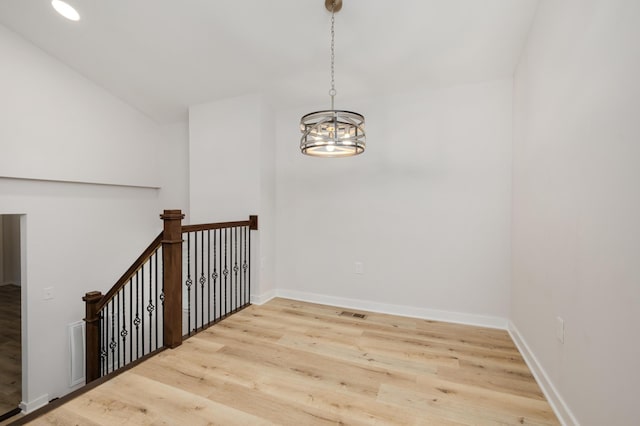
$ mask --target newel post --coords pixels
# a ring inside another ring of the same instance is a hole
[[[82,301],[85,301],[85,353],[85,379],[87,383],[100,378],[100,325],[97,307],[98,302],[102,299],[102,293],[98,291],[92,291],[85,294]]]
[[[180,210],[164,210],[160,217],[164,222],[164,228],[162,240],[163,260],[164,290],[164,328],[163,333],[164,345],[170,348],[174,348],[182,344],[182,291],[181,287],[182,273],[182,220],[184,216]]]

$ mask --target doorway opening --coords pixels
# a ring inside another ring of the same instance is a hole
[[[0,215],[0,419],[15,413],[22,399],[22,292],[23,279],[22,260],[21,215],[11,214]]]

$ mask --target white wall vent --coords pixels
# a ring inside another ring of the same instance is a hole
[[[85,382],[85,325],[84,321],[78,321],[68,325],[70,349],[70,367],[69,386],[72,387]]]

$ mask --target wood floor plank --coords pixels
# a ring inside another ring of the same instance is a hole
[[[67,404],[68,408],[100,425],[126,424],[145,425],[155,424],[174,425],[226,425],[230,424],[271,425],[271,422],[189,392],[136,374],[132,373],[121,375],[94,390],[94,396],[90,398],[79,398]]]
[[[281,424],[373,424],[377,421],[384,421],[388,424],[394,421],[401,421],[405,424],[416,424],[416,418],[406,414],[403,410],[392,406],[384,407],[369,404],[371,397],[352,388],[350,391],[338,390],[334,384],[318,377],[311,385],[308,380],[308,374],[303,374],[284,376],[279,372],[269,371],[251,372],[256,379],[250,386],[237,384],[218,369],[200,373],[200,378],[193,371],[185,373],[185,367],[174,363],[165,369],[146,369],[142,366],[135,371],[136,374],[152,375],[154,379],[175,386],[177,382],[181,388],[200,395],[206,395],[207,398]],[[341,403],[336,403],[335,392],[345,393]],[[235,365],[246,372],[247,367],[243,365]],[[345,382],[344,388],[350,388]]]
[[[382,385],[378,400],[390,403],[402,407],[410,408],[421,411],[425,415],[439,415],[445,419],[467,425],[517,425],[521,424],[536,425],[557,425],[557,422],[539,422],[531,419],[513,409],[507,413],[498,413],[491,407],[481,407],[463,402],[458,399],[437,397],[428,392],[423,392],[413,389],[395,387],[390,385]]]
[[[185,341],[182,346],[161,353],[38,419],[34,424],[85,424],[92,425],[203,424],[247,425],[256,424],[304,425],[346,424],[353,425],[493,425],[517,424],[558,425],[557,419],[507,333],[503,331],[357,311],[366,315],[365,319],[341,316],[341,308],[275,298],[263,306],[251,306]]]
[[[545,399],[543,394],[532,375],[529,380],[519,376],[514,376],[504,372],[485,368],[481,366],[470,366],[462,364],[464,366],[456,369],[443,367],[438,369],[438,376],[454,383],[468,384],[489,390],[503,390],[510,393],[523,396],[534,399]]]
[[[38,426],[56,426],[71,425],[94,426],[100,426],[100,423],[95,422],[91,419],[83,416],[71,408],[61,407],[54,412],[45,417],[41,417],[30,423],[31,425]]]
[[[414,354],[426,353],[434,356],[447,357],[458,360],[458,364],[462,362],[467,362],[485,366],[494,366],[511,371],[520,373],[529,378],[531,377],[528,368],[519,353],[510,353],[506,354],[500,351],[487,349],[478,347],[460,346],[453,342],[434,341],[418,338],[408,338],[404,336],[394,336],[387,333],[377,333],[365,332],[357,341],[360,347],[375,350],[400,353],[407,352]]]
[[[549,405],[545,400],[533,399],[510,393],[503,390],[499,391],[488,390],[477,386],[457,383],[445,380],[438,376],[420,376],[415,385],[408,384],[402,388],[415,390],[438,399],[451,401],[466,406],[474,406],[479,410],[498,414],[498,418],[503,420],[516,413],[518,422],[526,421],[530,423],[554,424],[555,416],[549,409]]]
[[[303,336],[285,336],[278,342],[283,346],[325,356],[338,362],[349,362],[367,366],[372,366],[389,370],[389,371],[413,374],[435,374],[439,365],[435,364],[408,360],[402,360],[381,354],[356,349],[326,345],[319,345],[314,339]]]

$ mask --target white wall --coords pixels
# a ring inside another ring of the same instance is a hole
[[[256,96],[245,96],[189,107],[189,169],[191,222],[196,223],[204,223],[241,220],[256,212],[259,208],[260,196],[260,143],[262,135],[261,100]]]
[[[161,126],[161,131],[163,135],[163,139],[159,141],[155,149],[159,150],[160,181],[161,187],[159,194],[160,205],[162,210],[167,209],[180,209],[185,215],[185,223],[189,222],[189,134],[188,123],[182,123],[178,123],[166,124]]]
[[[84,305],[81,299],[85,292],[95,290],[107,291],[163,227],[159,215],[163,208],[187,208],[187,133],[185,124],[161,126],[0,25],[0,214],[22,214],[23,232],[23,332],[26,357],[23,382],[23,404],[30,410],[72,390],[68,385],[69,354],[67,324],[84,318]],[[54,300],[43,301],[43,290],[53,286]],[[161,172],[159,165],[171,167],[167,173]]]
[[[542,1],[515,79],[515,112],[513,234],[513,279],[511,309],[513,323],[557,393],[555,398],[568,423],[578,421],[583,425],[637,425],[637,398],[640,385],[640,370],[637,366],[640,355],[639,329],[640,303],[640,87],[637,80],[640,75],[640,3],[632,0],[570,0],[556,1]],[[556,315],[565,319],[565,340],[563,345],[556,338]]]
[[[160,138],[157,125],[137,111],[51,57],[0,24],[0,115],[1,119],[0,134],[2,153],[0,157],[0,177],[8,177],[159,187],[157,151],[155,145]]]
[[[275,255],[275,173],[274,166],[275,138],[272,109],[261,95],[247,95],[189,107],[189,182],[191,223],[207,223],[248,219],[249,214],[259,215],[259,234],[254,236],[257,240],[252,273],[258,273],[257,280],[252,280],[252,295],[261,295],[275,286],[273,259]]]
[[[288,294],[338,303],[371,302],[362,306],[402,313],[505,326],[509,311],[512,81],[506,80],[456,87],[417,90],[392,96],[355,100],[338,99],[337,107],[357,111],[366,115],[367,151],[359,157],[328,159],[303,156],[299,150],[299,119],[304,113],[319,109],[318,105],[279,112],[277,119],[277,285]],[[364,263],[364,275],[354,274],[355,261]]]
[[[260,248],[260,254],[258,262],[259,271],[259,287],[256,294],[263,295],[272,293],[278,285],[276,274],[276,241],[278,237],[276,227],[276,144],[275,113],[274,108],[263,101],[261,105],[261,111],[262,123],[260,145],[260,200],[259,229],[258,235]]]

